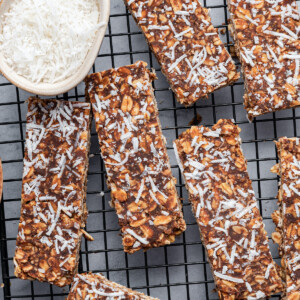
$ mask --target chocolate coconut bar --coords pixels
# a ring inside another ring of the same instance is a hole
[[[206,97],[214,91],[222,87],[233,83],[239,78],[239,74],[236,70],[235,64],[221,41],[217,30],[213,26],[207,9],[201,6],[200,2],[196,0],[158,0],[154,1],[142,0],[124,0],[133,17],[143,32],[149,45],[161,66],[162,73],[165,75],[178,101],[187,106],[194,104],[200,98]]]
[[[202,241],[206,249],[219,296],[222,299],[262,299],[282,290],[282,284],[268,246],[268,239],[257,204],[247,170],[247,165],[240,146],[241,141],[239,135],[240,129],[231,120],[220,120],[211,129],[201,126],[192,128],[182,133],[174,143],[174,147],[180,168],[184,177],[193,211],[200,229]]]
[[[300,299],[300,267],[299,263],[300,259],[300,228],[299,224],[300,220],[300,151],[300,142],[299,138],[288,138],[284,137],[279,139],[276,143],[279,157],[279,164],[275,165],[271,170],[280,176],[280,187],[278,195],[279,205],[279,210],[275,211],[272,215],[273,220],[277,227],[275,232],[272,235],[273,240],[280,245],[279,249],[279,253],[282,258],[281,262],[282,268],[282,273],[285,284],[285,299],[293,300]]]
[[[28,107],[26,131],[26,144],[24,162],[23,183],[21,201],[21,213],[14,260],[15,268],[15,274],[18,278],[43,281],[60,286],[64,286],[72,282],[74,276],[77,272],[80,244],[87,215],[86,204],[86,188],[90,131],[90,122],[91,108],[89,103],[72,102],[53,100],[43,100],[31,97],[28,101]]]
[[[242,64],[242,68],[245,81],[245,88],[244,103],[250,122],[254,117],[271,112],[294,107],[300,105],[299,79],[300,55],[300,43],[299,36],[300,17],[295,0],[265,1],[228,0],[229,8],[231,15],[231,23],[230,30],[234,39],[236,51]]]
[[[153,298],[142,293],[138,292],[116,283],[109,280],[100,274],[85,273],[83,274],[77,274],[72,285],[69,295],[67,300],[74,300],[81,299],[90,300],[94,299],[103,300],[114,300],[112,299],[121,300],[158,300],[157,298]]]
[[[107,184],[111,188],[112,206],[116,209],[123,238],[123,244],[125,252],[133,253],[138,250],[161,246],[173,242],[176,236],[185,230],[186,226],[183,219],[181,203],[178,197],[175,185],[176,181],[172,175],[166,148],[166,142],[163,136],[158,116],[158,112],[151,84],[155,76],[146,68],[147,64],[140,61],[134,64],[90,75],[87,79],[87,93],[92,105],[102,156],[105,163],[107,174]]]

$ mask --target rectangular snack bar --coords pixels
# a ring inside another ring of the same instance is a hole
[[[218,34],[218,31],[213,26],[207,9],[202,6],[198,0],[135,0],[124,0],[133,17],[142,30],[146,38],[149,45],[161,66],[162,73],[165,75],[178,101],[187,106],[194,104],[200,98],[206,97],[214,91],[222,87],[233,83],[239,78],[239,74],[231,57],[225,48]]]
[[[172,175],[166,148],[166,142],[163,136],[158,116],[158,112],[151,83],[155,76],[146,68],[147,64],[143,62],[138,62],[134,64],[90,75],[86,80],[88,96],[92,104],[101,151],[106,168],[108,185],[111,189],[112,204],[117,212],[122,233],[124,250],[130,253],[143,249],[161,246],[173,242],[176,236],[186,229],[181,209],[181,202],[178,197],[175,185],[176,181]]]
[[[77,274],[72,285],[70,292],[68,296],[67,300],[81,300],[79,299],[90,300],[94,299],[103,300],[114,300],[112,299],[121,300],[159,300],[159,299],[148,296],[142,293],[138,292],[116,283],[111,281],[107,279],[101,274],[83,273],[85,274]]]
[[[271,112],[294,107],[300,105],[299,79],[300,53],[300,43],[299,36],[300,17],[295,0],[256,1],[236,0],[228,0],[229,9],[231,14],[231,21],[230,30],[234,40],[237,54],[241,62],[245,85],[244,103],[250,122],[254,117]]]
[[[90,131],[91,104],[87,103],[60,101],[56,100],[43,100],[36,98],[29,98],[28,103],[26,134],[26,146],[24,160],[23,183],[21,201],[21,213],[14,260],[16,277],[23,279],[45,281],[59,286],[63,286],[71,283],[74,276],[77,272],[80,244],[87,215],[86,202],[86,188]]]
[[[280,187],[278,195],[279,205],[279,210],[275,211],[272,215],[273,220],[277,227],[275,232],[272,235],[273,240],[280,245],[279,249],[279,253],[282,258],[281,263],[283,276],[285,284],[285,299],[294,300],[300,299],[300,267],[299,263],[300,257],[300,228],[299,224],[300,220],[300,150],[300,142],[299,138],[285,138],[280,138],[276,144],[278,152],[279,164],[275,165],[271,170],[280,176]]]
[[[201,232],[202,241],[206,249],[220,299],[261,299],[281,291],[282,284],[268,246],[268,239],[257,204],[247,170],[247,165],[240,146],[241,141],[239,135],[240,129],[229,120],[222,119],[210,129],[202,126],[192,128],[186,131],[175,141],[174,146],[179,165],[184,176],[192,208]]]

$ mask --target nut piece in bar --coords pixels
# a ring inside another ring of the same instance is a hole
[[[182,133],[174,143],[174,147],[179,166],[184,176],[193,211],[200,229],[202,241],[206,249],[220,299],[259,299],[267,297],[282,290],[282,283],[271,255],[268,244],[268,239],[257,204],[247,170],[247,165],[240,146],[241,141],[239,136],[240,128],[231,121],[222,119],[210,129],[202,126],[194,127]]]
[[[300,105],[299,73],[300,61],[300,34],[299,30],[300,22],[300,17],[295,0],[267,1],[228,0],[229,10],[231,14],[231,21],[230,30],[235,43],[236,52],[241,62],[245,85],[244,103],[250,122],[254,117],[279,110],[295,107]]]
[[[159,300],[159,299],[151,297],[111,281],[107,279],[99,273],[98,274],[86,273],[82,274],[77,274],[75,277],[69,294],[67,300],[77,300],[81,299],[88,300],[96,299],[101,300]]]
[[[198,0],[135,0],[124,0],[133,17],[143,32],[149,45],[161,66],[162,73],[165,75],[178,101],[186,106],[191,105],[201,98],[206,97],[211,93],[220,88],[231,84],[237,80],[240,76],[231,57],[225,48],[218,34],[217,29],[213,27],[208,10],[202,6]]]
[[[28,107],[26,131],[26,144],[24,162],[23,181],[21,201],[21,213],[14,260],[15,268],[15,274],[18,278],[43,281],[60,286],[64,286],[71,283],[77,271],[81,238],[87,215],[86,202],[86,188],[90,134],[91,105],[87,103],[52,100],[43,100],[31,97],[28,101]]]
[[[166,148],[166,142],[161,129],[156,102],[153,92],[151,82],[156,76],[146,68],[147,64],[140,61],[134,64],[90,75],[86,80],[88,96],[92,104],[101,151],[106,168],[108,185],[111,189],[112,205],[116,209],[123,238],[123,244],[125,252],[132,253],[141,249],[146,250],[153,247],[157,247],[174,242],[176,236],[185,230],[186,225],[183,219],[181,202],[178,197],[175,185],[176,181],[172,175]]]
[[[280,176],[280,186],[278,196],[279,210],[275,211],[272,215],[273,220],[277,227],[275,232],[272,235],[273,241],[279,244],[279,253],[282,258],[281,262],[282,270],[282,276],[285,283],[285,299],[294,300],[300,300],[300,267],[299,263],[300,257],[300,228],[299,224],[300,220],[300,150],[300,142],[299,138],[290,138],[282,137],[276,143],[279,160],[279,164],[275,165],[271,170]]]

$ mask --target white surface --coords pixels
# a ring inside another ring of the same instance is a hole
[[[175,244],[165,247],[150,250],[146,254],[139,252],[130,256],[123,254],[116,214],[107,204],[110,199],[109,192],[104,184],[103,167],[100,160],[97,136],[92,136],[91,153],[96,154],[90,161],[87,204],[90,212],[86,228],[95,238],[94,242],[83,242],[82,247],[83,270],[100,271],[107,275],[105,271],[109,269],[109,278],[147,293],[146,286],[154,286],[149,289],[150,294],[164,300],[170,299],[175,300],[204,300],[208,294],[209,299],[217,299],[211,274],[208,264],[203,264],[204,258],[203,248],[200,242],[199,232],[187,200],[187,193],[179,176],[179,172],[171,142],[189,126],[189,122],[194,116],[195,111],[202,116],[202,124],[210,126],[220,118],[235,118],[242,129],[241,136],[244,142],[242,146],[246,157],[249,161],[249,171],[257,197],[259,198],[269,237],[274,228],[270,215],[276,209],[277,177],[269,171],[276,161],[274,139],[284,135],[291,137],[299,134],[300,126],[299,121],[300,109],[275,112],[276,122],[272,113],[259,118],[256,123],[249,124],[242,104],[243,88],[241,84],[221,89],[208,99],[198,101],[197,106],[186,109],[176,103],[161,72],[157,71],[158,79],[155,83],[156,95],[164,134],[167,140],[173,173],[178,179],[178,191],[184,199],[184,215],[188,225],[186,233],[177,238]],[[22,143],[18,141],[23,138],[20,132],[19,123],[11,124],[6,122],[19,122],[18,107],[21,111],[22,126],[25,130],[25,116],[27,107],[23,102],[28,98],[29,94],[10,85],[0,87],[0,155],[4,162],[4,201],[6,220],[6,230],[8,241],[10,271],[9,276],[13,276],[12,258],[14,253],[15,240],[19,218],[22,168]],[[95,70],[99,71],[127,64],[140,59],[152,63],[158,71],[159,67],[153,56],[149,54],[146,42],[131,17],[115,15],[126,13],[122,0],[111,0],[111,37],[105,37],[100,56],[95,61]],[[24,299],[65,299],[60,293],[67,293],[68,289],[53,287],[54,297],[44,296],[50,293],[51,288],[48,284],[11,279],[12,300],[18,295],[28,295]],[[213,24],[220,25],[225,22],[224,8],[212,8]],[[84,100],[84,85],[82,82],[76,90],[72,90],[69,94],[72,100],[79,94],[78,100]],[[208,0],[209,5],[224,5],[224,0]],[[270,242],[274,257],[278,257],[277,246]],[[89,251],[89,259],[87,264],[85,251]],[[37,296],[31,298],[31,287]],[[127,54],[130,50],[131,41],[133,56]],[[7,83],[4,78],[0,76],[0,83]],[[127,21],[132,34],[128,36]],[[104,197],[100,196],[102,190],[106,191]],[[293,112],[298,119],[293,121]],[[16,103],[18,95],[21,104]],[[204,268],[207,272],[207,279],[204,275]],[[221,38],[226,43],[226,35]],[[104,243],[104,235],[107,239],[107,244]],[[174,119],[176,107],[177,120]],[[146,259],[149,267],[145,269]],[[116,55],[109,57],[112,51]],[[234,105],[230,105],[234,96]],[[127,270],[133,267],[138,267],[134,270]],[[169,283],[167,279],[167,271],[169,275]],[[208,280],[208,285],[202,282]],[[172,266],[166,268],[167,263]],[[259,140],[256,144],[253,140]],[[173,129],[178,126],[178,130]]]

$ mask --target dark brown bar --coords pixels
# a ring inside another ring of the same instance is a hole
[[[54,100],[43,100],[36,98],[29,98],[28,107],[24,164],[21,214],[17,242],[17,246],[14,259],[16,276],[22,279],[45,281],[60,286],[64,286],[71,283],[77,271],[81,238],[87,215],[86,203],[86,180],[87,176],[90,133],[90,115],[91,109],[89,103],[69,102]]]
[[[77,300],[81,299],[86,300],[110,300],[114,299],[119,300],[159,300],[159,299],[148,296],[142,293],[138,292],[116,283],[109,280],[100,274],[85,273],[83,274],[77,274],[72,285],[70,292],[68,296],[67,300]]]
[[[300,267],[299,263],[300,259],[300,229],[299,225],[300,219],[300,144],[299,138],[290,138],[282,137],[276,143],[279,159],[279,163],[272,168],[272,171],[278,174],[281,178],[280,183],[280,187],[278,195],[279,205],[279,210],[275,211],[272,215],[273,220],[277,227],[275,232],[272,235],[273,240],[280,245],[279,252],[282,258],[281,263],[285,285],[285,299],[292,300],[300,299]]]
[[[175,236],[183,232],[186,228],[181,209],[181,202],[178,197],[175,185],[176,181],[172,174],[167,153],[166,142],[161,130],[156,103],[153,93],[151,83],[155,76],[146,68],[147,64],[143,62],[138,62],[134,64],[90,75],[87,80],[87,92],[92,104],[101,151],[106,168],[108,185],[111,189],[112,204],[117,212],[122,233],[124,250],[130,253],[143,249],[162,246],[174,242]]]
[[[250,122],[254,117],[279,110],[300,106],[299,93],[300,41],[299,36],[300,17],[295,0],[269,1],[264,1],[228,0],[229,9],[231,14],[231,22],[230,29],[235,42],[235,48],[241,62],[245,83],[245,89],[244,102]]]
[[[196,0],[124,0],[133,17],[142,30],[149,45],[161,66],[161,70],[166,77],[178,101],[187,106],[191,105],[201,98],[207,98],[210,93],[224,86],[230,85],[239,78],[239,74],[232,59],[221,41],[217,30],[212,25],[208,10],[201,6],[200,2]]]
[[[247,172],[247,165],[240,146],[241,140],[239,136],[240,128],[231,121],[222,119],[210,129],[202,126],[192,128],[181,134],[174,144],[175,150],[181,170],[184,176],[194,214],[200,229],[203,243],[206,248],[220,299],[261,299],[272,295],[282,290],[282,284],[268,246],[268,239],[252,188],[252,183]]]

